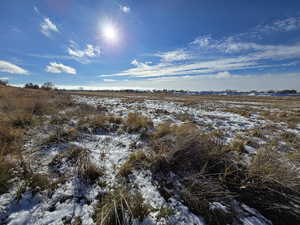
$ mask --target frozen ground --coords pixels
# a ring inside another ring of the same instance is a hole
[[[59,183],[54,189],[48,189],[35,193],[27,189],[21,193],[22,181],[16,181],[14,186],[9,192],[0,196],[0,224],[14,225],[29,224],[41,225],[50,224],[75,224],[79,217],[81,224],[91,225],[95,223],[93,216],[100,195],[123,184],[124,180],[118,176],[118,170],[128,160],[130,154],[138,150],[149,151],[148,146],[138,133],[116,132],[81,133],[80,138],[66,142],[46,145],[41,145],[40,140],[47,138],[53,127],[46,123],[43,128],[32,131],[24,149],[25,157],[30,158],[32,170],[36,173],[45,174],[54,180],[58,180],[63,174],[66,178],[64,182]],[[201,130],[206,131],[222,130],[225,134],[224,141],[229,144],[238,135],[251,138],[256,144],[246,146],[245,161],[249,160],[259,146],[265,143],[266,139],[277,135],[276,133],[266,133],[264,137],[251,137],[249,132],[255,129],[267,126],[276,126],[279,134],[287,129],[287,125],[283,123],[278,123],[260,118],[258,113],[253,113],[247,117],[226,110],[229,108],[249,106],[253,110],[267,108],[268,103],[244,102],[232,102],[220,101],[201,103],[189,106],[180,101],[138,100],[132,100],[117,98],[106,98],[73,96],[74,102],[91,105],[95,107],[102,106],[111,115],[126,118],[129,112],[139,112],[153,120],[154,127],[166,120],[176,124],[185,123],[187,118],[197,125]],[[163,197],[158,189],[159,185],[152,175],[150,169],[137,169],[129,177],[129,186],[133,192],[138,192],[142,194],[144,201],[154,209],[143,221],[136,220],[132,223],[147,225],[157,224],[188,225],[205,224],[204,217],[194,214],[181,200],[180,196],[175,195],[167,200]],[[104,174],[97,182],[92,184],[84,182],[77,175],[76,165],[66,161],[61,161],[57,172],[52,170],[51,163],[57,155],[64,152],[71,146],[79,146],[87,150],[90,161],[103,170]],[[247,202],[232,201],[233,206],[238,213],[232,224],[257,225],[273,224],[256,210],[247,206]],[[212,210],[227,211],[227,206],[219,202],[214,202],[209,205]],[[173,212],[164,217],[158,216],[161,207],[168,208]],[[68,128],[75,127],[79,121],[75,119],[61,126]],[[299,125],[289,131],[299,135]],[[170,174],[173,183],[176,183],[176,174]],[[284,150],[285,143],[283,140],[282,145]],[[133,144],[139,148],[132,148]],[[182,184],[178,183],[178,188]]]

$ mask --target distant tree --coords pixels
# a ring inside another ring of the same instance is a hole
[[[282,94],[297,94],[297,91],[295,90],[280,90],[282,91],[278,91],[277,93]]]
[[[2,85],[6,86],[8,83],[8,81],[6,80],[1,79],[3,80],[1,80],[0,78],[0,85]]]
[[[47,90],[52,90],[54,88],[54,84],[51,82],[45,82],[41,87],[42,89]]]
[[[24,87],[24,88],[35,89],[39,89],[39,85],[30,83],[26,83]]]

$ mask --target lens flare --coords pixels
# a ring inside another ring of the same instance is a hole
[[[114,43],[118,42],[119,38],[119,33],[117,27],[111,24],[105,24],[102,29],[102,35],[104,39],[108,42]]]

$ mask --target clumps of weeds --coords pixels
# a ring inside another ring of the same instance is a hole
[[[10,154],[20,150],[22,142],[23,142],[24,134],[24,130],[19,128],[15,128],[11,126],[6,122],[1,122],[0,120],[0,142],[1,150],[2,154]]]
[[[96,115],[94,116],[85,118],[79,121],[79,125],[78,125],[80,130],[89,131],[89,130],[94,133],[99,132],[111,132],[115,131],[119,128],[122,123],[122,118],[108,115]]]
[[[18,202],[22,197],[22,194],[28,189],[34,194],[41,192],[45,190],[53,188],[53,184],[50,180],[47,174],[43,174],[30,172],[26,174],[25,174],[23,183],[18,187],[15,197],[15,198]]]
[[[193,121],[193,116],[187,113],[178,113],[180,114],[176,114],[175,117],[176,119],[184,122],[188,122]]]
[[[265,137],[264,132],[264,130],[260,128],[256,127],[256,128],[251,129],[249,132],[250,135],[254,137],[260,138],[264,138]]]
[[[166,131],[155,134],[155,130],[151,141],[154,155],[150,166],[155,178],[161,184],[159,189],[163,197],[168,198],[170,189],[170,185],[165,179],[170,176],[170,172],[176,174],[177,180],[181,182],[182,186],[182,191],[178,189],[182,202],[188,206],[191,211],[198,215],[203,216],[208,224],[230,224],[238,219],[235,209],[232,205],[234,200],[238,200],[247,203],[249,206],[258,210],[267,218],[271,219],[275,225],[291,224],[295,221],[299,222],[300,214],[300,209],[294,206],[300,206],[300,198],[299,193],[300,181],[299,170],[284,155],[271,149],[259,149],[248,166],[242,164],[233,157],[233,152],[228,150],[227,146],[224,146],[217,136],[207,134],[200,131],[196,125],[187,123],[179,126],[171,125],[166,126]],[[215,202],[219,203],[226,206],[226,211],[222,210],[222,207],[215,207]],[[285,223],[282,218],[291,218]],[[240,145],[236,145],[238,150],[242,150]],[[172,188],[176,190],[175,184]],[[155,176],[160,174],[164,176]]]
[[[38,192],[43,191],[50,188],[51,186],[51,181],[49,179],[47,174],[31,173],[26,180],[27,185],[34,193]]]
[[[171,207],[165,206],[161,206],[161,207],[158,211],[158,215],[156,217],[159,221],[162,218],[166,218],[174,215],[175,213],[175,212]]]
[[[49,137],[42,143],[47,145],[50,144],[55,144],[64,142],[68,142],[76,140],[80,135],[79,131],[75,128],[70,128],[66,129],[59,127],[57,127],[53,133],[49,135]]]
[[[57,125],[62,125],[67,123],[67,122],[71,119],[66,116],[68,115],[58,114],[60,115],[56,115],[52,116],[49,122],[50,124]]]
[[[164,122],[158,125],[152,135],[154,139],[157,139],[167,135],[171,133],[172,131],[172,123],[169,121],[165,121],[167,122]]]
[[[237,138],[235,139],[231,142],[229,146],[230,150],[240,153],[244,153],[245,151],[245,142],[242,140]]]
[[[297,142],[300,141],[300,140],[296,134],[292,132],[286,131],[285,131],[281,133],[281,138],[286,141],[292,144]]]
[[[84,152],[88,151],[85,149],[80,147],[73,145],[75,146],[71,146],[62,152],[57,154],[52,160],[49,164],[49,166],[55,168],[59,168],[63,163],[67,163],[71,165],[72,165],[76,164],[79,159],[82,156],[80,155],[87,154]]]
[[[147,156],[145,152],[141,151],[138,151],[131,154],[130,155],[127,161],[123,164],[119,170],[118,174],[123,177],[124,177],[128,178],[129,174],[131,174],[133,170],[143,168],[147,168],[150,164],[151,160],[149,156]]]
[[[247,118],[251,117],[252,114],[250,110],[249,112],[249,108],[228,108],[223,111],[228,112],[240,115],[244,117],[249,117]]]
[[[254,157],[248,170],[249,176],[256,180],[255,185],[261,185],[262,187],[275,186],[288,188],[296,190],[299,190],[300,186],[300,174],[298,170],[292,165],[278,152],[268,148],[259,149]]]
[[[87,151],[83,151],[82,154],[81,153],[77,162],[77,169],[78,177],[82,180],[88,183],[92,184],[96,182],[98,178],[104,175],[104,168],[100,168],[98,167],[93,163],[91,161]]]
[[[201,168],[207,163],[207,168],[213,170],[214,167],[216,169],[222,165],[215,160],[226,162],[225,155],[222,143],[214,136],[212,136],[201,133],[196,125],[187,123],[179,126],[172,125],[170,129],[171,131],[157,134],[154,131],[152,142],[153,149],[156,156],[157,162],[154,162],[153,168],[162,169],[161,167],[183,172],[191,170],[198,170]]]
[[[223,210],[224,206],[219,208],[213,207],[213,204],[217,202],[219,204],[227,202],[226,205],[230,205],[231,200],[233,199],[234,195],[228,191],[216,180],[209,180],[204,177],[196,179],[192,176],[185,179],[185,187],[180,193],[184,204],[194,213],[203,217],[208,224],[213,225],[232,224],[234,221],[234,209],[231,207],[226,207],[226,210]]]
[[[153,122],[148,118],[144,116],[141,113],[131,112],[129,114],[128,112],[127,120],[124,122],[127,132],[131,133],[136,132],[142,132],[140,133],[146,132],[152,128],[153,128]]]
[[[274,112],[265,111],[260,114],[263,118],[277,122],[284,122],[288,124],[288,127],[293,129],[297,126],[296,125],[300,123],[300,113],[297,111],[292,111]]]
[[[11,125],[15,128],[20,128],[24,129],[29,127],[33,125],[35,121],[33,115],[33,114],[26,112],[19,111],[9,116],[10,118]]]
[[[0,195],[7,192],[11,186],[11,180],[13,177],[13,169],[15,168],[16,164],[11,161],[6,159],[2,156],[1,158],[0,156]]]
[[[299,166],[300,166],[300,148],[298,149],[297,149],[294,151],[289,153],[288,156],[289,160],[291,160],[291,161]]]
[[[152,207],[146,204],[145,205],[142,195],[138,193],[134,194],[130,193],[126,188],[118,188],[105,194],[101,198],[96,206],[94,218],[96,225],[120,225],[133,224],[137,220],[141,222],[149,213]]]

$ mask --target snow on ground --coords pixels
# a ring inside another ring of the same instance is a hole
[[[33,150],[39,147],[37,139],[42,139],[45,135],[40,134],[27,141],[24,153],[31,158],[31,167],[34,172],[43,173],[49,173],[49,165],[53,158],[71,145],[79,146],[88,150],[90,161],[103,170],[105,175],[101,178],[105,185],[99,186],[98,184],[88,185],[75,176],[71,177],[66,181],[53,190],[48,190],[35,194],[28,190],[23,193],[19,201],[13,198],[19,190],[16,186],[11,192],[0,196],[0,224],[14,225],[27,224],[43,225],[48,224],[66,224],[74,221],[76,217],[81,217],[83,225],[91,225],[95,223],[92,218],[94,211],[94,207],[97,203],[99,194],[108,191],[120,183],[117,173],[118,169],[125,163],[131,153],[137,150],[131,148],[132,144],[140,141],[140,134],[119,133],[85,134],[77,140],[65,143],[44,147],[39,150]],[[169,101],[163,101],[147,99],[143,101],[128,101],[118,98],[105,98],[73,96],[75,102],[96,106],[100,105],[105,107],[109,113],[125,118],[129,112],[140,112],[152,119],[155,125],[167,120],[171,120],[175,123],[181,123],[176,114],[187,114],[193,118],[194,122],[204,129],[219,129],[226,130],[226,138],[231,141],[237,133],[265,125],[270,121],[260,120],[254,115],[248,118],[234,113],[221,111],[226,104],[238,104],[238,102],[230,102],[220,101],[213,104],[202,103],[191,107],[185,106],[179,102]],[[166,201],[159,192],[157,184],[153,181],[151,171],[140,169],[133,172],[130,176],[131,185],[142,195],[146,203],[157,209],[163,206],[171,208],[174,213],[167,218],[156,219],[158,212],[152,212],[139,224],[147,225],[156,224],[163,225],[167,224],[178,225],[205,225],[203,218],[194,214],[175,196]],[[237,203],[236,207],[240,214],[240,222],[245,225],[268,225],[273,224],[254,209],[250,208],[244,204]],[[59,169],[65,174],[74,174],[76,170],[74,166],[65,163]],[[218,202],[214,202],[210,207],[218,207],[226,211],[225,206]],[[246,146],[246,151],[251,154],[255,154],[256,149],[250,146]],[[240,105],[262,105],[261,103],[245,102]],[[216,110],[211,110],[212,105]],[[145,147],[141,144],[141,150]],[[77,120],[71,123],[76,124]]]

